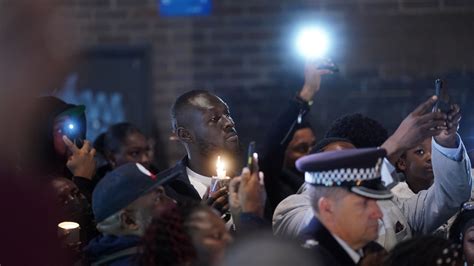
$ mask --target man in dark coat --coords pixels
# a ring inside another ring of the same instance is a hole
[[[376,201],[380,200],[389,199],[393,196],[382,184],[380,176],[380,169],[383,158],[386,153],[384,149],[368,148],[366,149],[354,149],[314,154],[303,157],[297,161],[297,168],[305,173],[305,182],[311,184],[310,194],[315,216],[302,235],[304,241],[304,247],[313,249],[316,257],[321,261],[322,265],[358,265],[364,257],[376,251],[383,251],[383,248],[374,242],[378,236],[378,221],[383,215]]]
[[[227,189],[222,189],[212,193],[208,192],[212,176],[216,176],[216,162],[219,155],[226,163],[227,176],[235,176],[240,167],[239,158],[239,140],[233,119],[230,114],[229,108],[223,100],[208,91],[200,90],[195,90],[184,93],[177,98],[171,110],[173,132],[186,149],[187,155],[173,167],[162,172],[158,176],[167,176],[172,175],[176,177],[166,184],[165,188],[168,195],[178,201],[207,199],[208,204],[224,213],[228,210]]]
[[[92,206],[98,229],[102,234],[92,240],[85,249],[86,259],[93,265],[109,265],[114,266],[135,265],[135,260],[140,251],[138,247],[141,239],[155,212],[158,208],[170,206],[172,200],[165,194],[162,184],[171,178],[162,176],[158,177],[149,172],[146,168],[138,163],[127,163],[108,173],[96,186],[93,193]]]

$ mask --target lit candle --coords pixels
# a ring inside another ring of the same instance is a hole
[[[63,236],[64,237],[63,241],[67,244],[72,244],[80,242],[80,226],[78,223],[66,221],[67,222],[62,222],[58,224],[58,232],[59,236]]]
[[[217,178],[220,179],[225,179],[227,178],[226,174],[225,165],[223,161],[222,161],[220,156],[219,155],[217,161],[216,166]]]
[[[62,222],[58,224],[58,227],[62,229],[68,230],[75,229],[80,227],[78,223],[74,222]]]

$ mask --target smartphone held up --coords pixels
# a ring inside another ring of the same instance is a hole
[[[248,148],[247,157],[247,166],[249,169],[251,173],[257,172],[259,168],[258,165],[258,155],[256,152],[256,143],[255,141],[251,141],[249,144]]]
[[[439,111],[444,113],[448,113],[451,109],[451,104],[449,95],[444,81],[440,79],[436,79],[435,82],[435,95],[436,95],[438,99],[433,109],[434,112]]]

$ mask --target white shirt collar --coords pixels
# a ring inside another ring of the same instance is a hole
[[[211,181],[212,177],[209,177],[201,175],[193,171],[188,167],[186,167],[187,174],[190,181],[190,182],[199,194],[202,200],[204,194],[206,193],[211,184]],[[233,219],[232,216],[226,224],[226,229],[230,229],[233,224]]]
[[[197,173],[193,171],[188,167],[186,167],[187,174],[190,181],[190,182],[199,194],[202,199],[203,196],[206,192],[208,188],[211,184],[211,177],[204,176]]]
[[[346,242],[335,235],[331,233],[331,234],[340,245],[346,252],[351,258],[354,262],[356,264],[358,263],[363,255],[363,251],[361,250],[356,251],[351,248]]]

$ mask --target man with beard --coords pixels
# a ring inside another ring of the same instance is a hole
[[[179,201],[186,200],[206,200],[207,204],[223,212],[228,210],[227,187],[212,193],[207,192],[211,182],[211,177],[216,175],[216,163],[219,156],[227,162],[226,168],[228,176],[233,176],[239,168],[239,141],[234,122],[230,114],[229,108],[223,100],[207,91],[203,90],[195,90],[184,93],[177,98],[171,109],[171,116],[173,132],[186,149],[187,155],[173,167],[162,172],[161,176],[177,175],[166,187],[167,194]]]
[[[163,208],[167,208],[174,203],[166,194],[162,186],[170,177],[158,177],[152,174],[142,165],[138,163],[127,163],[108,173],[95,187],[92,197],[92,208],[97,224],[97,228],[101,235],[91,240],[85,250],[87,262],[93,265],[135,265],[134,261],[140,252],[139,246],[146,229],[151,222],[154,214],[159,212]]]

